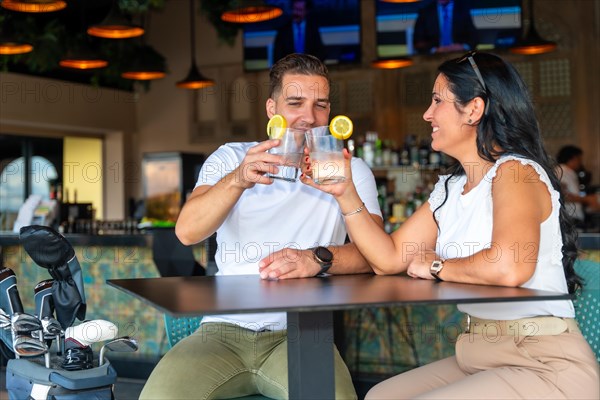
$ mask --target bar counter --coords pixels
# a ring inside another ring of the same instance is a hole
[[[150,247],[152,244],[152,235],[142,233],[132,234],[113,234],[95,235],[79,234],[76,233],[72,234],[64,234],[65,238],[74,246],[123,246],[146,247]],[[0,246],[15,246],[20,244],[18,234],[11,231],[0,231]]]

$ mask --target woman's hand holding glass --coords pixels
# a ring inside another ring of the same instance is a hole
[[[311,160],[307,148],[305,151],[305,161],[306,161],[303,172],[300,178],[303,183],[310,186],[332,195],[338,199],[346,194],[352,192],[356,193],[356,189],[352,181],[351,161],[352,157],[347,149],[343,149],[342,152],[344,160],[344,171],[345,179],[340,182],[321,184],[317,183],[313,178],[312,160]]]

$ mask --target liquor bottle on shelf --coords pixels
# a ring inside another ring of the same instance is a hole
[[[379,205],[383,215],[384,220],[388,219],[389,214],[388,201],[387,188],[385,184],[379,184],[377,188]]]
[[[405,165],[419,165],[419,148],[417,144],[417,140],[415,135],[407,135],[405,141],[405,146],[408,150],[409,163]]]
[[[432,150],[429,154],[429,164],[431,167],[432,168],[439,168],[440,166],[441,160],[441,156],[439,152]]]
[[[405,214],[406,218],[410,217],[415,211],[416,209],[416,207],[414,199],[414,195],[411,193],[410,195],[409,193],[408,199],[406,203]]]
[[[360,158],[364,160],[364,152],[363,148],[364,144],[365,141],[363,136],[359,136],[356,143],[355,148],[356,157]]]
[[[400,161],[400,165],[406,166],[410,165],[410,149],[405,145],[401,151]]]
[[[397,222],[403,222],[406,218],[406,203],[405,201],[401,199],[397,199],[392,206],[392,216],[395,220]]]
[[[425,166],[429,164],[430,145],[428,141],[426,139],[422,139],[420,143],[419,150],[419,165],[421,166]]]
[[[392,148],[391,159],[391,165],[394,166],[398,166],[400,165],[401,155],[401,150],[394,146],[393,150]]]
[[[393,153],[392,148],[393,146],[391,141],[389,140],[385,140],[384,142],[383,140],[382,153],[382,165],[386,167],[392,166],[393,165],[392,160],[392,155]]]
[[[366,164],[370,167],[375,167],[374,163],[375,155],[373,143],[366,141],[363,145],[363,158]]]
[[[374,146],[375,150],[374,151],[374,160],[373,162],[374,166],[379,167],[383,166],[383,145],[381,139],[376,139]]]
[[[420,186],[416,186],[414,194],[413,192],[413,197],[414,211],[415,211],[423,204],[425,200],[423,194],[423,188]]]

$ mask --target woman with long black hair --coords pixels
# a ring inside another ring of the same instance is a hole
[[[545,151],[531,100],[525,84],[513,66],[494,54],[470,53],[463,57],[445,62],[439,67],[430,105],[423,118],[432,126],[432,148],[450,155],[458,161],[448,175],[441,176],[430,197],[397,231],[388,236],[366,213],[351,179],[339,184],[318,186],[307,175],[302,178],[304,183],[332,194],[340,205],[350,237],[378,275],[405,273],[415,278],[487,285],[518,286],[573,294],[582,283],[572,267],[577,256],[576,232],[564,208],[554,164]],[[367,399],[434,398],[440,399],[519,398],[598,398],[600,394],[598,362],[575,322],[573,304],[570,300],[502,303],[462,304],[458,308],[468,315],[466,331],[456,342],[456,355],[393,377],[375,386],[367,395]],[[346,164],[346,177],[352,177],[349,160]]]

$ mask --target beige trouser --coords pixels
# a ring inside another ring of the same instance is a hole
[[[368,392],[366,399],[512,399],[600,399],[600,380],[598,363],[591,349],[580,332],[566,332],[555,336],[533,336],[529,337],[501,336],[487,336],[480,333],[466,333],[460,336],[456,344],[456,355],[404,373],[379,383]]]

